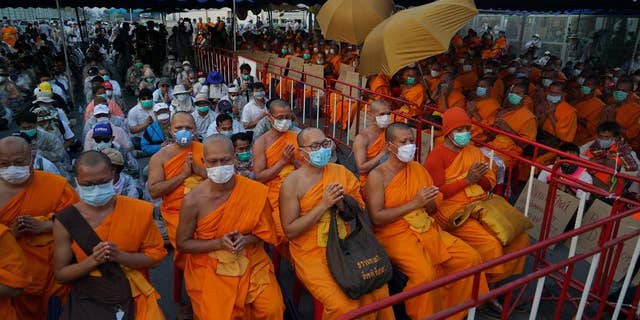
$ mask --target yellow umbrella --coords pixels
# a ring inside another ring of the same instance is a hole
[[[469,21],[479,13],[472,0],[439,0],[431,3],[399,12],[379,24],[370,32],[365,41],[361,53],[360,64],[358,70],[361,74],[367,75],[380,73],[392,75],[405,66],[418,61],[447,51],[452,37]]]
[[[364,41],[368,33],[378,24],[392,15],[395,3],[391,0],[328,0],[322,7],[317,16],[317,20],[321,28],[325,39],[340,41],[358,45]]]

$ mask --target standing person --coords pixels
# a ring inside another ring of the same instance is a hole
[[[239,94],[244,95],[247,100],[250,100],[252,91],[252,84],[259,82],[256,78],[251,75],[251,66],[245,63],[240,66],[240,76],[234,80],[231,85],[236,86],[239,90]]]
[[[53,250],[52,223],[53,213],[77,202],[78,197],[72,186],[63,177],[45,172],[33,170],[32,153],[30,146],[23,138],[10,136],[0,140],[0,209],[0,224],[11,227],[22,252],[28,262],[25,266],[25,274],[31,279],[20,296],[13,299],[13,304],[20,320],[41,320],[47,313],[47,308],[50,297],[64,295],[65,289],[54,280],[54,271],[51,263]]]
[[[56,279],[62,283],[71,283],[71,289],[67,304],[63,308],[63,317],[71,319],[86,319],[86,312],[102,316],[115,313],[116,318],[151,319],[163,320],[164,316],[157,301],[159,295],[144,275],[148,269],[157,266],[167,254],[162,237],[153,219],[153,207],[150,203],[116,194],[113,184],[114,172],[110,159],[104,154],[96,151],[90,151],[82,154],[77,158],[75,171],[80,197],[80,201],[56,213],[56,218],[53,223],[53,231],[55,244],[54,263]],[[108,302],[118,298],[120,293],[125,297],[115,306]],[[81,305],[93,307],[89,310],[76,308]],[[100,270],[100,276],[92,275]],[[99,285],[102,290],[94,290]]]
[[[206,169],[208,178],[185,196],[180,212],[180,219],[177,232],[177,247],[187,258],[185,273],[186,289],[191,299],[195,316],[201,320],[250,318],[261,319],[283,319],[284,306],[277,279],[274,274],[272,262],[264,249],[263,241],[267,243],[275,243],[275,236],[270,204],[267,198],[268,188],[261,184],[234,173],[234,148],[229,138],[221,135],[213,135],[204,142],[202,161]]]
[[[349,298],[334,280],[326,260],[326,249],[329,233],[330,211],[333,206],[344,206],[343,200],[344,194],[353,197],[360,207],[365,207],[359,192],[360,186],[356,177],[343,166],[329,163],[332,143],[318,128],[307,128],[298,134],[297,143],[304,159],[303,164],[286,178],[282,184],[279,196],[279,204],[283,229],[290,242],[289,246],[292,260],[296,274],[314,298],[323,304],[323,319],[335,319],[340,315],[387,297],[388,290],[386,285],[356,299]],[[394,319],[392,308],[386,308],[376,313],[368,315],[362,319]],[[346,237],[348,223],[337,217],[340,238]]]

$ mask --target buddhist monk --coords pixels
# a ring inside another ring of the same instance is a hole
[[[334,206],[343,206],[342,200],[345,194],[351,196],[363,207],[365,207],[359,192],[360,186],[355,176],[343,166],[329,163],[332,141],[326,137],[319,128],[307,128],[298,134],[298,143],[301,155],[304,160],[302,165],[285,179],[280,190],[280,202],[282,225],[287,237],[290,241],[290,252],[296,274],[314,298],[321,302],[324,308],[323,319],[334,319],[345,313],[388,296],[388,290],[386,285],[356,299],[349,298],[334,281],[327,264],[326,249],[331,218],[330,209]],[[362,319],[394,319],[392,308],[387,308],[375,314],[368,315]],[[348,224],[337,216],[338,231],[341,238],[346,237],[349,229]]]
[[[171,119],[170,132],[172,136],[172,141],[152,156],[149,163],[148,189],[152,198],[162,198],[161,213],[165,222],[170,242],[176,249],[176,233],[181,205],[185,195],[207,177],[202,165],[202,144],[193,140],[196,135],[196,127],[195,122],[191,114],[183,112],[176,112]],[[184,260],[177,254],[175,258],[177,268],[183,269]]]
[[[434,96],[437,106],[438,110],[442,112],[450,108],[457,107],[464,108],[466,104],[466,98],[459,89],[454,89],[454,75],[451,73],[444,73],[440,79],[440,83],[436,92]]]
[[[109,292],[97,292],[95,296],[87,295],[88,287],[83,287],[87,278],[110,276],[101,273],[101,264],[113,263],[124,272],[130,288],[134,306],[132,319],[140,320],[147,319],[165,319],[157,301],[160,297],[145,276],[147,269],[157,266],[167,254],[162,237],[153,219],[153,205],[147,202],[123,196],[117,195],[113,186],[114,172],[110,159],[101,152],[88,151],[77,157],[75,170],[80,200],[71,207],[57,212],[53,227],[55,245],[54,258],[55,275],[58,282],[71,284],[69,303],[64,306],[63,314],[67,315],[76,320],[73,301],[77,293],[77,299],[88,300],[99,305],[112,296]],[[94,231],[98,238],[92,252],[86,252],[77,241],[78,234],[72,234],[68,224],[75,225],[81,222]],[[126,312],[130,310],[114,310],[117,319],[118,311]]]
[[[51,263],[53,256],[52,217],[55,212],[77,201],[77,195],[73,188],[63,177],[45,172],[33,170],[32,152],[29,144],[22,138],[13,136],[0,139],[0,209],[0,223],[10,228],[27,262],[24,272],[30,280],[19,297],[14,298],[14,303],[19,319],[24,320],[36,319],[41,320],[47,313],[47,307],[50,296],[64,296],[65,290],[55,282],[53,269]]]
[[[544,132],[555,137],[563,142],[573,142],[577,131],[578,119],[575,108],[569,104],[564,99],[564,86],[562,82],[557,81],[553,81],[546,90],[546,96],[544,100],[537,103],[535,107],[538,122]]]
[[[518,236],[507,246],[503,248],[501,242],[481,225],[479,221],[472,218],[468,219],[461,225],[454,225],[452,221],[459,211],[463,209],[470,203],[485,198],[488,191],[492,190],[496,183],[496,175],[489,167],[489,162],[480,149],[470,144],[470,134],[471,120],[461,108],[453,108],[443,114],[443,127],[442,131],[445,138],[444,144],[435,147],[425,161],[425,166],[433,178],[433,183],[442,192],[443,198],[435,219],[440,226],[447,229],[451,234],[461,239],[479,252],[484,262],[526,247],[529,243],[529,236],[524,232]],[[487,278],[490,283],[495,283],[515,274],[521,273],[524,267],[525,256],[487,270]]]
[[[409,68],[404,71],[402,75],[403,84],[400,99],[407,101],[409,104],[402,105],[398,111],[406,117],[412,117],[417,115],[426,100],[426,96],[425,87],[418,81],[419,79],[417,70],[413,68]]]
[[[474,119],[487,125],[492,126],[495,119],[495,116],[500,107],[500,102],[496,99],[491,97],[491,93],[494,81],[494,78],[484,77],[479,81],[475,91],[475,99],[467,103],[466,108],[467,113]],[[472,130],[472,137],[485,141],[488,138],[483,134],[483,130],[479,127],[473,125]]]
[[[468,57],[462,59],[461,70],[463,71],[457,76],[456,81],[460,83],[463,92],[467,92],[471,90],[475,86],[478,81],[478,76],[476,71],[474,68],[472,60]]]
[[[280,220],[280,216],[278,204],[278,198],[280,187],[284,178],[300,165],[295,156],[295,152],[297,148],[297,134],[290,130],[293,126],[293,115],[288,103],[283,100],[274,100],[269,105],[269,120],[273,127],[266,133],[258,138],[254,144],[252,153],[254,157],[254,171],[256,180],[263,183],[269,187],[269,201],[272,207],[272,214],[275,225],[276,237],[276,245],[286,241]]]
[[[224,135],[216,134],[206,140],[203,147],[203,161],[208,178],[185,197],[182,205],[177,235],[178,250],[187,256],[185,272],[186,290],[191,299],[195,316],[199,320],[216,319],[282,319],[284,311],[283,300],[270,258],[265,251],[262,242],[275,243],[276,238],[271,213],[271,206],[267,198],[269,190],[266,186],[235,173],[234,168],[235,153],[231,140]]]
[[[640,105],[632,99],[633,80],[627,78],[623,78],[618,81],[616,89],[613,93],[613,102],[606,106],[604,113],[604,120],[613,120],[621,126],[622,130],[622,135],[631,145],[634,150],[640,150],[640,138],[638,138],[640,134]]]
[[[384,97],[388,97],[391,95],[390,84],[390,80],[388,76],[380,73],[376,75],[369,78],[369,87],[370,91],[374,94],[370,99],[375,100],[380,99]]]
[[[442,66],[437,62],[433,62],[430,66],[429,68],[430,72],[426,77],[428,88],[432,94],[436,92],[438,84],[440,83],[440,79],[442,71]]]
[[[574,105],[578,116],[578,126],[575,140],[578,145],[583,144],[593,139],[596,134],[596,128],[602,120],[602,112],[606,104],[596,95],[599,80],[597,77],[591,76],[584,80],[586,81],[579,87],[580,95],[579,101]]]
[[[366,182],[368,173],[383,161],[387,155],[386,145],[384,137],[385,128],[391,123],[391,105],[385,100],[381,99],[374,101],[371,105],[371,112],[367,114],[369,126],[360,132],[356,137],[354,141],[353,148],[354,157],[359,176],[360,183],[363,190]]]
[[[13,299],[23,293],[23,289],[29,284],[30,279],[25,272],[27,263],[21,249],[11,231],[7,226],[0,224],[0,314],[7,320],[19,320]]]
[[[404,123],[393,123],[386,130],[385,138],[389,152],[389,160],[372,170],[366,183],[367,207],[374,229],[375,234],[396,267],[409,278],[405,290],[436,279],[480,264],[482,259],[478,252],[459,239],[446,232],[442,231],[432,217],[438,213],[439,202],[443,199],[438,188],[434,186],[429,173],[417,162],[413,161],[416,149],[413,131]],[[413,319],[421,319],[441,310],[459,303],[471,297],[474,278],[469,277],[450,285],[445,289],[435,290],[405,301],[406,313]],[[481,274],[479,281],[479,293],[488,291],[485,275]],[[461,319],[464,314],[458,314],[450,319]]]

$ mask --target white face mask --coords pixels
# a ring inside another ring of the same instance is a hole
[[[108,97],[112,97],[113,95],[113,90],[106,90],[105,92]]]
[[[163,114],[160,114],[156,116],[157,120],[161,121],[168,120],[170,117],[170,115],[166,113],[161,113]]]
[[[399,160],[405,163],[406,163],[414,159],[414,157],[416,150],[416,145],[414,144],[409,144],[398,147],[397,156]]]
[[[181,102],[185,102],[190,97],[186,94],[180,94],[176,96],[176,99]]]
[[[208,178],[212,180],[215,184],[223,184],[229,181],[234,174],[235,170],[234,169],[234,164],[230,165],[226,165],[208,168],[206,169]]]
[[[391,122],[391,115],[381,115],[375,117],[377,126],[381,128],[386,128]]]
[[[276,130],[280,132],[284,132],[288,131],[291,127],[292,121],[289,119],[279,119],[274,121],[273,126]]]
[[[433,77],[437,77],[441,74],[440,73],[439,71],[433,71],[432,69],[431,74],[431,76]]]
[[[101,151],[105,149],[113,147],[111,142],[98,142],[100,143],[95,143],[93,149],[96,151]]]
[[[472,70],[472,66],[470,65],[463,65],[463,68],[462,68],[464,72],[470,72]]]
[[[206,78],[198,78],[198,81],[199,83],[204,85],[206,81]]]
[[[0,178],[11,184],[16,185],[20,184],[26,181],[31,175],[31,171],[30,166],[8,166],[10,167],[0,168]]]

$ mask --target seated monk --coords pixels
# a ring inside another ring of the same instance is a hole
[[[390,80],[388,76],[384,74],[380,73],[376,75],[369,78],[369,88],[373,95],[369,97],[371,101],[380,99],[385,98],[391,96],[390,84]]]
[[[430,72],[429,74],[425,76],[429,90],[432,94],[436,92],[439,82],[440,84],[440,79],[442,71],[442,67],[439,63],[434,61],[430,66],[429,68]]]
[[[618,81],[616,89],[613,93],[613,98],[614,102],[606,106],[604,112],[604,120],[613,120],[621,126],[622,130],[622,135],[630,144],[633,149],[640,152],[640,139],[638,138],[640,134],[640,103],[633,101],[632,96],[633,81],[628,78],[623,78]]]
[[[275,236],[270,204],[267,198],[268,188],[261,184],[234,173],[235,152],[231,140],[223,135],[218,134],[210,137],[204,142],[202,160],[209,178],[191,191],[185,198],[182,205],[177,235],[178,248],[186,257],[185,277],[186,289],[192,303],[195,317],[200,320],[215,319],[282,319],[284,311],[284,303],[271,261],[265,250],[262,241],[275,244]]]
[[[387,128],[385,138],[389,152],[389,160],[371,171],[366,185],[367,207],[374,229],[376,237],[382,245],[395,266],[409,278],[405,290],[466,269],[482,263],[482,258],[479,253],[461,240],[442,230],[435,222],[432,216],[437,214],[441,195],[434,185],[428,172],[418,163],[413,161],[416,149],[413,132],[405,123],[394,123]],[[411,319],[421,319],[471,298],[474,278],[469,277],[441,288],[404,301],[406,310]],[[479,281],[479,290],[480,294],[488,290],[485,276],[482,272]],[[448,319],[460,319],[464,317],[464,313],[459,313]]]
[[[329,115],[330,123],[334,124],[343,130],[347,130],[348,126],[352,128],[352,131],[355,127],[355,118],[357,114],[358,104],[357,100],[336,92],[332,92],[329,96]]]
[[[26,273],[26,261],[21,249],[9,228],[0,223],[0,312],[5,320],[19,320],[13,301],[13,298],[20,296],[25,288],[31,280]]]
[[[288,103],[283,100],[274,100],[268,105],[269,109],[269,114],[268,118],[272,125],[270,130],[266,133],[262,135],[255,141],[252,154],[254,158],[254,171],[256,180],[266,185],[270,188],[268,197],[272,208],[272,214],[275,226],[276,245],[286,242],[285,234],[282,228],[278,203],[278,197],[282,181],[300,164],[295,156],[295,151],[298,147],[297,142],[297,134],[290,130],[293,126],[293,115]]]
[[[29,280],[21,295],[12,300],[19,319],[24,320],[41,320],[46,315],[49,299],[53,296],[62,296],[66,295],[66,290],[55,281],[53,269],[51,262],[53,254],[52,219],[55,212],[78,201],[77,195],[72,186],[61,176],[33,169],[32,152],[30,145],[23,138],[10,136],[0,139],[0,209],[0,224],[10,227],[26,261],[24,273]]]
[[[500,102],[491,96],[492,87],[493,87],[494,78],[484,77],[478,83],[475,94],[476,98],[473,100],[467,103],[466,110],[468,115],[477,121],[490,126],[492,125],[495,119],[495,115],[498,111],[500,107]],[[482,128],[473,125],[472,130],[472,137],[476,138],[482,141],[486,141],[487,139],[486,135],[484,135]]]
[[[538,122],[546,136],[550,136],[554,137],[561,142],[573,142],[577,131],[577,126],[578,122],[575,108],[563,100],[564,90],[564,84],[555,80],[546,90],[546,96],[544,100],[537,103],[535,107]],[[557,144],[547,143],[546,139],[541,137],[539,131],[538,138],[538,142],[542,142],[550,146],[555,147],[560,146]]]
[[[537,123],[534,114],[525,106],[523,97],[526,97],[527,87],[526,83],[520,82],[513,86],[496,114],[492,126],[497,129],[525,138],[531,141],[535,141],[537,133]],[[499,150],[520,155],[523,153],[523,149],[528,145],[524,142],[516,141],[503,134],[497,134],[489,144]],[[512,159],[509,156],[501,154],[500,156],[508,167]]]
[[[290,251],[293,265],[297,276],[315,299],[323,304],[323,319],[334,319],[343,314],[379,300],[388,296],[388,290],[386,285],[356,299],[349,298],[332,278],[326,259],[326,249],[331,218],[330,209],[334,206],[343,207],[342,200],[345,194],[351,196],[363,207],[365,207],[359,192],[360,186],[355,176],[343,166],[329,163],[332,141],[326,137],[319,128],[306,128],[298,136],[298,143],[303,161],[301,167],[288,176],[282,184],[279,201],[283,228],[290,243]],[[392,308],[387,308],[367,316],[362,319],[394,319]],[[350,225],[337,216],[338,231],[340,238],[346,238]]]
[[[596,134],[596,128],[602,120],[602,110],[604,109],[605,103],[600,98],[596,96],[596,90],[599,80],[597,77],[591,76],[586,79],[584,83],[580,88],[579,102],[574,105],[578,116],[578,126],[575,140],[578,145],[583,144],[593,139]]]
[[[418,114],[426,100],[426,94],[424,86],[417,81],[419,79],[417,70],[413,68],[408,68],[403,72],[402,77],[403,81],[402,88],[402,92],[399,98],[408,102],[408,104],[403,105],[396,111],[406,117],[413,117]]]
[[[436,102],[437,108],[441,112],[434,112],[434,115],[439,115],[450,108],[456,107],[465,108],[466,103],[466,99],[461,91],[453,88],[454,75],[450,73],[446,73],[441,76],[441,81],[435,94],[433,98]]]
[[[453,225],[452,221],[460,210],[464,209],[466,205],[486,197],[488,191],[492,190],[496,182],[496,175],[489,167],[488,161],[480,149],[470,144],[470,132],[471,122],[463,109],[455,108],[447,111],[443,116],[443,134],[445,138],[444,144],[435,147],[425,161],[425,166],[433,178],[434,185],[438,187],[444,196],[435,219],[440,226],[447,229],[453,235],[461,239],[478,251],[485,262],[526,247],[529,243],[529,238],[526,231],[519,235],[507,246],[503,247],[500,241],[483,227],[478,220],[470,218],[457,227]],[[494,267],[486,271],[489,283],[496,283],[512,275],[521,273],[524,267],[525,256]]]
[[[473,89],[478,81],[478,76],[476,71],[473,66],[472,61],[468,56],[467,58],[463,58],[462,68],[462,72],[457,76],[456,81],[459,82],[462,88],[462,92],[467,92]]]
[[[161,234],[153,218],[153,205],[147,202],[116,194],[113,184],[114,172],[110,159],[101,152],[87,151],[79,156],[76,162],[75,171],[80,199],[76,204],[57,212],[53,227],[55,245],[54,258],[55,276],[60,283],[69,283],[71,287],[68,303],[63,306],[63,317],[74,319],[86,314],[84,309],[74,309],[74,302],[85,301],[98,305],[119,293],[107,290],[91,290],[96,285],[97,278],[106,277],[103,281],[112,283],[115,288],[119,284],[108,274],[103,273],[104,264],[112,264],[123,271],[128,283],[120,284],[131,288],[131,308],[101,310],[105,312],[115,312],[118,319],[118,312],[124,312],[124,319],[165,319],[157,300],[161,298],[145,276],[147,269],[157,266],[167,254]],[[88,239],[77,240],[84,232],[79,230],[83,225],[97,237],[95,245]],[[112,308],[115,306],[103,304],[103,308]]]
[[[168,237],[174,249],[176,248],[176,233],[182,202],[186,194],[207,177],[202,165],[202,144],[193,140],[196,135],[196,128],[194,120],[191,114],[183,112],[176,112],[171,119],[170,132],[173,138],[171,142],[167,144],[151,157],[149,164],[148,189],[152,198],[162,198],[161,213],[166,225]],[[184,267],[184,258],[177,254],[173,257],[177,267],[181,269]]]
[[[358,170],[359,178],[362,190],[364,190],[364,188],[368,173],[385,160],[387,154],[384,137],[385,128],[391,123],[391,105],[385,100],[380,99],[375,101],[371,105],[371,112],[367,114],[369,126],[360,132],[355,138],[353,145],[353,150],[356,166]]]

